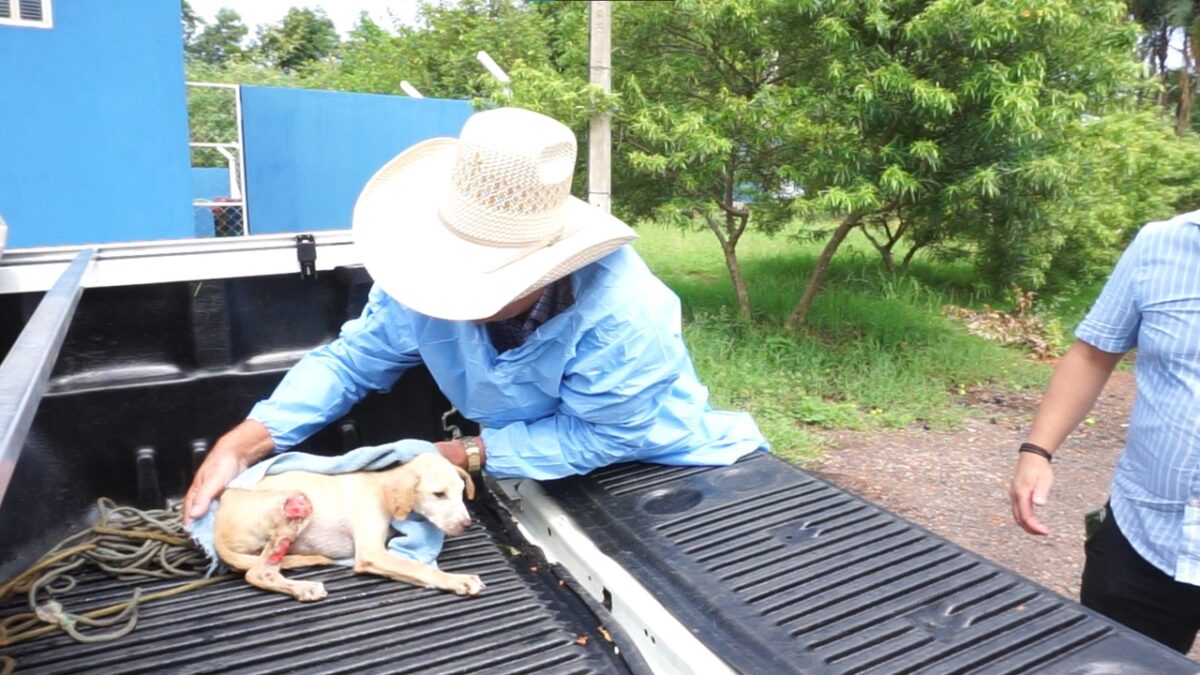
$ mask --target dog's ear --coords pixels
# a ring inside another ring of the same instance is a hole
[[[457,471],[464,481],[467,500],[473,500],[475,497],[475,487],[473,481],[468,472],[460,467],[455,467]]]
[[[415,471],[407,470],[396,471],[392,478],[385,483],[384,490],[388,508],[395,520],[403,520],[412,511],[417,499],[416,490],[419,477]]]

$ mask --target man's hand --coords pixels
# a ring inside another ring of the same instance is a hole
[[[1111,373],[1124,354],[1106,352],[1081,340],[1076,340],[1055,368],[1026,440],[1040,447],[1050,449],[1058,448],[1071,431],[1082,421],[1096,401]],[[1014,519],[1027,532],[1037,535],[1049,534],[1049,530],[1036,517],[1034,509],[1046,505],[1054,477],[1048,460],[1035,454],[1020,453],[1010,490],[1010,497]]]
[[[208,455],[197,472],[190,487],[185,496],[183,507],[185,525],[207,513],[213,499],[219,496],[227,483],[249,467],[249,463],[235,452],[228,449],[220,450],[215,448]]]
[[[244,471],[253,463],[270,453],[274,444],[267,429],[256,421],[247,419],[222,437],[211,450],[198,470],[185,496],[183,506],[183,519],[185,525],[207,513],[212,501],[222,493],[227,483]]]
[[[453,464],[465,470],[469,469],[465,446],[461,440],[450,440],[432,443],[442,455]],[[476,437],[476,441],[479,445],[480,449],[480,458],[481,466],[486,460],[486,451],[483,445],[482,438]]]
[[[1020,453],[1010,490],[1010,497],[1014,519],[1027,532],[1037,535],[1045,535],[1049,533],[1048,528],[1040,522],[1034,512],[1034,508],[1044,506],[1048,500],[1048,496],[1054,480],[1053,471],[1048,460],[1032,453]]]

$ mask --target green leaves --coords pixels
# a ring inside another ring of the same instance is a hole
[[[856,45],[855,35],[847,21],[837,16],[824,16],[817,21],[817,32],[822,44],[828,47],[852,47]]]
[[[241,44],[248,31],[239,14],[232,10],[223,8],[218,11],[213,22],[196,33],[196,26],[205,23],[196,17],[185,4],[185,17],[191,13],[191,34],[185,45],[185,52],[189,59],[197,60],[210,65],[222,64],[230,60],[239,58],[243,52]]]
[[[923,140],[915,140],[909,146],[908,151],[910,156],[915,160],[918,167],[933,172],[937,172],[941,165],[941,154],[937,142],[925,139]]]
[[[581,132],[586,128],[589,120],[595,114],[610,113],[617,109],[620,100],[618,96],[589,83],[581,77],[565,77],[546,67],[535,67],[518,60],[507,70],[513,82],[509,88],[493,79],[489,81],[489,95],[476,100],[476,106],[482,108],[505,105],[523,107],[541,112],[561,121]]]
[[[292,7],[279,24],[261,27],[257,41],[257,46],[263,58],[274,67],[284,71],[293,71],[334,55],[340,43],[340,39],[333,23],[322,10],[300,9]]]
[[[845,188],[838,186],[828,188],[810,199],[800,201],[798,213],[809,219],[830,214],[861,212],[870,212],[878,208],[882,202],[879,194],[879,190],[875,185],[867,184],[860,185]]]
[[[964,182],[966,188],[981,197],[989,199],[995,199],[1001,196],[1001,184],[1000,173],[995,164],[976,168]]]
[[[879,183],[883,194],[894,199],[896,203],[915,200],[922,187],[919,180],[898,165],[893,164],[886,167],[880,176]]]
[[[1200,144],[1175,141],[1160,118],[1141,112],[1154,93],[1137,55],[1139,28],[1126,16],[1161,17],[1165,6],[1141,1],[1130,8],[1118,0],[694,0],[613,4],[612,94],[587,83],[587,3],[531,3],[518,0],[447,0],[420,5],[417,25],[386,30],[364,17],[334,58],[306,57],[303,68],[272,57],[289,75],[270,69],[239,74],[252,82],[273,73],[291,83],[392,94],[405,79],[429,96],[473,98],[477,106],[518,105],[544,112],[571,125],[583,143],[589,118],[602,112],[613,116],[613,207],[626,219],[651,218],[712,230],[733,261],[739,234],[748,227],[773,233],[799,220],[804,238],[827,238],[830,220],[852,222],[876,244],[890,268],[892,252],[926,250],[935,255],[970,256],[987,282],[1000,289],[1017,280],[1030,289],[1063,271],[1082,279],[1103,270],[1128,233],[1145,221],[1200,202]],[[236,16],[226,16],[221,29],[203,28],[215,43],[206,59],[225,64],[211,80],[245,67],[226,38],[238,35]],[[509,87],[494,81],[474,60],[479,49],[487,50],[513,78]],[[1191,26],[1194,12],[1173,19]],[[585,177],[581,151],[577,191]]]

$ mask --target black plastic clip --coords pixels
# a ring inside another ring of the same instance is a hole
[[[316,269],[315,264],[317,257],[317,251],[314,237],[310,234],[301,234],[296,237],[297,249],[297,257],[300,267],[301,279],[312,279],[316,278]]]
[[[209,450],[209,446],[207,440],[203,439],[194,439],[191,444],[192,448],[191,459],[191,475],[194,476],[196,472],[203,462],[207,455]]]
[[[348,452],[362,446],[360,430],[357,422],[353,420],[346,420],[339,425],[339,431],[341,436],[342,452]]]
[[[144,509],[151,508],[161,508],[164,502],[159,482],[156,461],[156,450],[151,447],[139,447],[136,452],[136,464],[137,506]]]

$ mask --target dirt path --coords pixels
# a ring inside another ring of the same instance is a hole
[[[1007,491],[1019,446],[1035,411],[1041,392],[970,391],[966,401],[981,417],[968,420],[961,429],[949,433],[911,429],[876,432],[838,432],[827,434],[828,450],[824,460],[808,468],[814,472],[873,501],[953,541],[1077,601],[1083,561],[1083,514],[1102,505],[1107,497],[1110,478],[1123,443],[1135,389],[1132,371],[1114,373],[1091,415],[1095,423],[1081,425],[1056,454],[1054,464],[1056,481],[1041,517],[1052,531],[1046,538],[1027,535],[1013,522]],[[1200,657],[1200,647],[1191,656]]]

